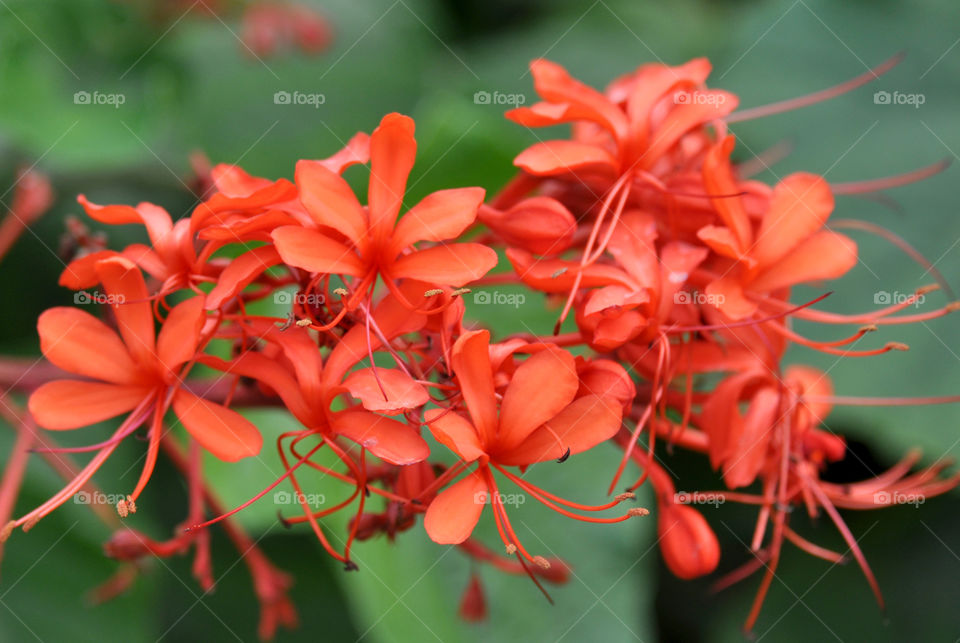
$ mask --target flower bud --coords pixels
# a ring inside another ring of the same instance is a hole
[[[711,573],[719,563],[720,549],[717,538],[705,519],[695,508],[686,505],[664,504],[660,508],[658,524],[658,535],[660,539],[660,547],[665,563],[674,575],[682,579],[691,579]]]

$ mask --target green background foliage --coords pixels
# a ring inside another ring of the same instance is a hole
[[[358,130],[370,131],[387,111],[405,112],[416,119],[419,151],[408,200],[438,189],[476,184],[494,191],[511,177],[513,156],[548,133],[528,131],[504,120],[503,105],[475,104],[477,90],[534,97],[526,64],[536,56],[552,58],[595,87],[650,60],[676,64],[700,55],[714,61],[713,86],[733,90],[747,108],[815,91],[861,73],[902,49],[906,61],[877,82],[828,103],[734,127],[742,160],[785,140],[793,145],[791,155],[760,176],[770,182],[802,168],[839,182],[894,174],[956,155],[960,145],[956,6],[952,0],[918,2],[809,0],[651,3],[632,0],[494,0],[330,0],[315,4],[336,25],[333,49],[315,58],[291,54],[259,61],[238,43],[236,19],[175,14],[165,22],[152,20],[146,3],[99,0],[0,1],[0,177],[10,186],[16,166],[35,163],[52,177],[58,202],[0,264],[1,348],[7,354],[38,355],[34,320],[41,309],[73,301],[55,282],[63,263],[55,254],[65,215],[80,213],[74,199],[81,191],[98,203],[156,201],[176,216],[188,215],[195,202],[185,186],[191,152],[201,150],[214,162],[239,163],[255,175],[291,177],[296,159],[326,157]],[[392,544],[381,538],[356,547],[359,572],[347,574],[326,557],[305,528],[283,531],[269,497],[239,516],[278,566],[297,577],[292,594],[301,615],[301,629],[279,634],[278,640],[462,641],[597,640],[737,641],[758,579],[754,578],[716,595],[707,581],[683,582],[670,577],[659,560],[653,516],[606,528],[573,523],[529,503],[512,510],[521,538],[539,552],[568,559],[575,572],[568,585],[554,589],[552,608],[527,580],[481,569],[490,605],[489,623],[465,626],[454,615],[471,563],[455,549],[432,545],[419,525]],[[206,594],[193,582],[188,559],[153,560],[130,592],[110,603],[92,608],[84,596],[116,569],[99,547],[109,534],[83,506],[70,504],[8,543],[0,583],[0,640],[82,641],[255,640],[257,612],[247,572],[221,533],[214,535],[216,589]],[[887,615],[879,613],[856,566],[832,566],[788,547],[755,634],[765,640],[956,640],[960,528],[953,495],[913,507],[846,515],[888,598]],[[854,395],[932,395],[956,393],[959,332],[950,318],[903,328],[887,327],[868,342],[904,341],[913,349],[863,361],[794,351],[789,358],[827,369],[839,393]],[[888,409],[838,408],[828,427],[851,438],[852,456],[827,474],[836,480],[854,480],[880,472],[913,445],[924,448],[926,464],[956,455],[960,446],[955,407]],[[955,168],[925,182],[889,192],[899,209],[861,198],[839,197],[836,216],[880,223],[912,242],[955,284],[960,265]],[[877,291],[908,293],[934,279],[881,240],[856,232],[862,265],[836,285],[824,307],[845,312],[870,310]],[[603,446],[562,465],[538,465],[531,479],[566,497],[589,503],[600,499],[618,454]],[[171,469],[161,466],[128,525],[160,539],[185,516],[185,488]],[[283,471],[272,447],[258,457],[229,467],[211,460],[205,466],[228,505],[243,502]],[[724,547],[723,572],[744,563],[755,514],[749,507],[704,508]],[[553,316],[534,295],[516,309],[468,304],[468,314],[500,332],[551,329]],[[124,492],[135,480],[144,445],[128,440],[96,478],[107,492]],[[703,457],[679,454],[663,456],[684,490],[719,486]],[[35,506],[59,489],[59,481],[40,460],[31,462],[18,513]],[[815,525],[798,515],[797,530],[827,547],[845,548],[825,518]],[[121,107],[74,104],[74,91],[123,93]],[[275,91],[323,93],[320,107],[273,104]],[[924,94],[923,106],[874,104],[876,90]],[[252,412],[270,442],[292,422],[276,412]],[[328,480],[309,480],[306,486],[333,499],[344,490]],[[71,437],[78,444],[101,440],[108,428],[96,426]],[[113,248],[136,239],[137,230],[111,230]],[[0,451],[10,451],[12,432],[2,427]],[[479,534],[494,544],[492,525],[483,522]],[[945,303],[944,293],[932,293],[927,308]],[[798,289],[797,302],[823,289]]]

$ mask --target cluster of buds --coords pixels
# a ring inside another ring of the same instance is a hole
[[[540,102],[510,110],[506,117],[527,128],[572,123],[570,138],[539,142],[516,156],[517,177],[490,200],[479,187],[441,189],[409,207],[403,196],[416,155],[413,119],[393,112],[327,159],[298,161],[294,181],[253,177],[237,166],[215,165],[197,183],[211,188],[190,214],[176,221],[158,205],[97,205],[81,195],[78,201],[91,219],[106,225],[142,224],[150,241],[116,250],[93,246],[66,266],[59,283],[76,291],[102,289],[105,320],[71,306],[43,312],[37,324],[45,359],[76,378],[51,377],[30,389],[29,420],[52,432],[124,417],[109,439],[86,447],[58,448],[44,435],[42,452],[88,452],[94,455],[51,500],[8,523],[2,535],[34,524],[83,489],[120,443],[144,428],[146,457],[139,480],[116,504],[121,517],[133,513],[160,456],[170,458],[186,477],[191,502],[182,528],[166,543],[120,528],[106,552],[124,562],[194,550],[199,582],[210,583],[208,526],[221,523],[241,550],[252,545],[230,516],[285,484],[300,513],[281,516],[286,526],[304,525],[346,570],[358,569],[350,553],[358,541],[422,530],[437,544],[455,545],[473,562],[553,584],[568,580],[568,564],[527,550],[511,523],[507,487],[569,518],[604,525],[654,515],[665,565],[680,578],[695,578],[714,572],[722,555],[717,537],[690,498],[720,499],[757,506],[753,562],[720,581],[726,583],[766,570],[746,629],[754,626],[785,540],[813,555],[835,562],[847,557],[802,538],[789,524],[793,507],[835,523],[880,601],[878,584],[838,509],[870,509],[905,496],[934,496],[959,484],[939,465],[912,473],[916,453],[875,479],[840,485],[821,478],[826,464],[843,459],[847,445],[823,424],[833,405],[892,401],[836,396],[826,374],[806,365],[784,365],[784,352],[793,344],[835,355],[870,357],[906,347],[893,341],[873,350],[855,347],[865,335],[882,327],[932,320],[958,309],[956,304],[902,315],[925,291],[860,315],[836,315],[819,307],[826,295],[807,302],[790,301],[792,286],[841,277],[857,265],[857,245],[828,224],[837,194],[871,191],[930,176],[940,165],[883,180],[833,186],[817,174],[793,173],[772,186],[748,178],[749,168],[730,160],[736,143],[728,124],[809,104],[810,97],[737,113],[736,95],[704,86],[711,66],[701,58],[678,67],[645,64],[600,92],[574,79],[559,65],[539,59],[530,67]],[[226,511],[202,474],[203,451],[228,463],[261,455],[262,433],[238,408],[269,404],[285,409],[300,426],[275,439],[285,473],[242,506]],[[516,329],[497,338],[465,317],[468,289],[508,283],[541,292],[558,311],[555,329]],[[592,471],[609,500],[590,505],[565,499],[530,482],[537,466],[575,466],[578,454],[598,447],[616,455],[608,472]],[[262,606],[261,635],[296,621],[285,590],[291,581],[258,554],[246,556]],[[680,493],[656,446],[702,452],[725,490]],[[312,469],[343,484],[342,498],[317,506],[303,478]],[[479,574],[472,572],[459,609],[464,619],[481,619],[488,609]],[[793,320],[859,327],[831,341],[813,341],[790,328]],[[352,166],[369,166],[369,189],[362,201],[342,176]],[[473,535],[483,513],[492,514],[503,554]],[[893,65],[894,61],[814,97],[820,100],[860,85]],[[635,505],[635,491],[648,482],[655,494],[651,510]],[[335,512],[350,512],[345,534],[324,521]],[[899,398],[892,403],[940,403],[954,398]]]

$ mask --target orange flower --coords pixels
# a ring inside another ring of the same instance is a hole
[[[460,456],[461,464],[447,471],[451,477],[476,461],[477,469],[437,495],[427,509],[424,526],[431,539],[442,544],[460,544],[470,537],[487,501],[493,506],[494,517],[508,553],[516,553],[539,566],[549,565],[544,558],[529,556],[510,525],[491,469],[497,470],[545,505],[565,515],[590,522],[618,522],[646,511],[636,508],[621,517],[603,519],[589,518],[572,513],[561,506],[585,510],[609,509],[633,494],[621,496],[604,506],[590,507],[565,501],[508,472],[506,466],[524,467],[551,459],[565,460],[569,455],[584,451],[612,437],[620,427],[622,405],[615,399],[590,394],[576,397],[580,385],[574,358],[563,350],[549,344],[522,363],[512,375],[498,407],[487,331],[473,331],[462,335],[453,346],[452,363],[469,417],[444,409],[432,409],[425,414],[425,420],[435,438]]]
[[[413,279],[443,286],[462,286],[484,275],[497,264],[497,255],[492,249],[475,243],[438,244],[425,249],[413,248],[419,242],[441,242],[456,238],[474,222],[478,208],[485,196],[482,188],[464,188],[439,191],[428,196],[397,220],[416,151],[413,120],[395,112],[384,117],[370,139],[371,176],[366,209],[361,205],[346,181],[319,161],[301,161],[297,163],[296,181],[302,203],[318,227],[285,226],[274,230],[272,236],[278,252],[285,263],[314,273],[346,275],[358,279],[352,286],[353,296],[347,308],[352,308],[369,292],[379,275],[394,294],[406,302],[396,285],[398,279]]]
[[[706,292],[715,298],[716,306],[729,318],[740,321],[757,311],[758,304],[746,297],[748,292],[763,294],[780,290],[804,282],[841,277],[857,263],[857,246],[848,237],[824,228],[835,204],[829,185],[821,176],[798,172],[783,179],[774,189],[758,230],[754,230],[738,196],[715,199],[715,206],[724,226],[708,225],[698,232],[699,238],[727,262],[719,264],[723,273],[706,287]],[[710,193],[734,194],[738,191],[729,164],[729,155],[735,143],[732,136],[710,151],[704,164],[704,179]]]
[[[201,297],[191,298],[171,309],[158,335],[154,330],[154,320],[144,281],[139,269],[126,258],[116,257],[99,262],[95,268],[116,316],[119,335],[89,313],[66,307],[49,309],[39,318],[38,327],[44,357],[63,370],[90,379],[50,381],[31,394],[28,407],[39,425],[52,430],[70,430],[94,424],[133,411],[109,441],[79,450],[98,450],[94,460],[66,488],[34,512],[17,521],[20,525],[40,518],[64,502],[83,485],[123,439],[151,417],[147,459],[140,480],[126,503],[120,502],[119,511],[135,510],[133,503],[146,484],[154,467],[162,433],[162,421],[168,405],[196,442],[221,459],[232,462],[259,453],[263,439],[257,429],[237,412],[199,397],[183,387],[183,379],[201,344],[204,319]]]

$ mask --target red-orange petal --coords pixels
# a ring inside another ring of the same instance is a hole
[[[364,408],[371,411],[394,415],[402,413],[406,410],[420,407],[429,401],[429,395],[424,387],[413,380],[411,376],[397,369],[377,368],[375,373],[373,368],[365,368],[352,372],[342,384],[352,396],[360,400]]]
[[[115,257],[97,263],[96,269],[106,291],[111,299],[109,303],[116,317],[118,328],[131,355],[142,365],[152,365],[155,361],[155,333],[153,311],[144,279],[140,269],[130,260],[120,257]]]
[[[502,400],[497,444],[499,448],[508,450],[520,444],[536,429],[553,418],[572,402],[579,386],[574,357],[565,350],[551,346],[531,356],[518,367],[504,393]]]
[[[28,404],[30,412],[39,426],[52,430],[68,430],[91,425],[103,421],[132,410],[152,393],[149,387],[68,380],[56,380],[44,384],[37,388],[30,397]]]
[[[302,160],[297,163],[295,177],[302,204],[316,223],[338,230],[359,247],[364,244],[368,229],[367,216],[348,183],[337,173],[328,168],[323,161]]]
[[[580,266],[578,262],[555,259],[538,259],[528,252],[517,248],[507,248],[506,255],[523,282],[537,290],[550,293],[568,292],[572,286]],[[595,263],[583,269],[580,287],[586,288],[616,284],[620,284],[632,290],[636,285],[623,270],[610,265]]]
[[[478,208],[483,201],[485,194],[485,189],[473,187],[443,190],[430,194],[403,215],[396,227],[391,238],[391,247],[396,253],[419,241],[430,241],[437,242],[455,238],[475,221]]]
[[[332,424],[334,431],[366,448],[374,455],[390,464],[407,465],[425,460],[430,454],[426,441],[409,425],[367,411],[344,411],[336,414]]]
[[[808,173],[795,173],[786,177],[774,187],[769,207],[763,218],[754,247],[750,253],[762,267],[770,266],[782,258],[795,247],[823,227],[834,208],[834,199],[828,183],[823,177]]]
[[[114,205],[100,206],[89,201],[82,193],[77,199],[90,217],[98,221],[112,225],[140,223],[145,226],[151,241],[155,246],[163,242],[164,238],[171,231],[173,224],[170,215],[163,208],[146,202],[139,204],[136,208],[126,205]]]
[[[389,269],[390,277],[413,279],[439,285],[460,287],[480,278],[496,266],[498,259],[496,252],[487,246],[475,243],[458,243],[454,244],[436,246],[405,255],[396,260]]]
[[[216,310],[226,301],[234,297],[269,268],[281,262],[281,258],[275,247],[271,245],[266,245],[254,249],[242,254],[231,261],[221,273],[217,284],[206,297],[206,309],[211,310]]]
[[[102,260],[113,257],[118,256],[118,253],[112,250],[101,250],[83,256],[73,260],[66,266],[59,278],[59,285],[75,290],[89,288],[98,284],[100,280],[95,269],[97,263]]]
[[[569,448],[570,455],[583,452],[614,436],[621,426],[622,406],[616,398],[588,395],[575,400],[542,426],[534,431],[522,442],[512,449],[502,452],[498,451],[494,456],[499,464],[521,466],[563,457]]]
[[[549,197],[538,196],[525,199],[505,211],[500,211],[490,207],[481,207],[478,213],[479,220],[497,234],[507,245],[519,247],[533,253],[543,255],[555,255],[567,249],[572,241],[576,228],[576,220],[567,208],[557,200]]]
[[[841,277],[857,264],[857,244],[848,237],[832,231],[824,230],[809,237],[772,266],[755,278],[747,287],[760,292],[767,292],[800,283]]]
[[[197,296],[182,302],[172,309],[165,320],[158,335],[157,344],[157,356],[163,366],[171,371],[193,358],[197,350],[200,334],[205,320],[203,297]]]
[[[566,103],[572,111],[576,112],[578,118],[594,122],[604,127],[617,137],[622,137],[626,132],[628,124],[624,113],[602,93],[574,78],[559,64],[543,59],[536,59],[530,63],[530,69],[536,91],[544,100],[554,103]]]
[[[350,248],[318,231],[296,226],[285,226],[273,230],[272,235],[276,248],[284,262],[311,272],[360,276],[364,271],[364,264],[356,253]]]
[[[706,293],[710,298],[711,303],[730,319],[735,321],[747,318],[757,310],[757,304],[746,298],[743,288],[739,280],[729,275],[712,282],[705,289]]]
[[[526,149],[515,158],[514,164],[528,173],[539,176],[550,176],[567,173],[590,172],[615,174],[617,166],[616,159],[603,148],[595,145],[566,140],[553,140],[538,143]]]
[[[489,347],[490,333],[485,330],[463,333],[454,344],[451,357],[452,368],[457,377],[461,392],[473,423],[477,429],[481,444],[490,445],[497,431],[497,411],[492,369],[490,360]]]
[[[363,132],[357,132],[347,143],[341,150],[326,159],[319,161],[326,168],[338,174],[340,174],[349,167],[356,164],[365,164],[369,161],[370,151],[370,139],[369,135]]]
[[[123,343],[115,332],[89,313],[70,307],[54,307],[42,313],[38,320],[38,330],[43,354],[50,362],[71,373],[118,384],[130,383],[138,379],[138,369]]]
[[[425,421],[435,439],[459,455],[464,462],[472,462],[485,454],[479,439],[476,428],[465,418],[458,414],[444,409],[431,409],[425,413]]]
[[[774,388],[762,388],[754,394],[742,424],[742,428],[735,444],[731,445],[732,453],[724,469],[724,481],[730,489],[749,485],[755,480],[766,459],[769,444],[779,415],[780,393]]]
[[[429,537],[438,544],[458,544],[470,537],[488,500],[488,487],[478,470],[466,476],[442,491],[430,504],[424,517],[424,526]]]
[[[257,455],[262,448],[262,437],[258,429],[251,422],[235,411],[197,396],[180,388],[174,396],[172,405],[175,414],[184,427],[199,444],[219,459],[230,462]]]
[[[368,194],[369,215],[371,227],[378,235],[385,237],[396,221],[406,188],[407,179],[414,164],[416,153],[416,142],[414,136],[414,121],[409,117],[396,113],[386,114],[371,136],[370,145],[371,173]]]

